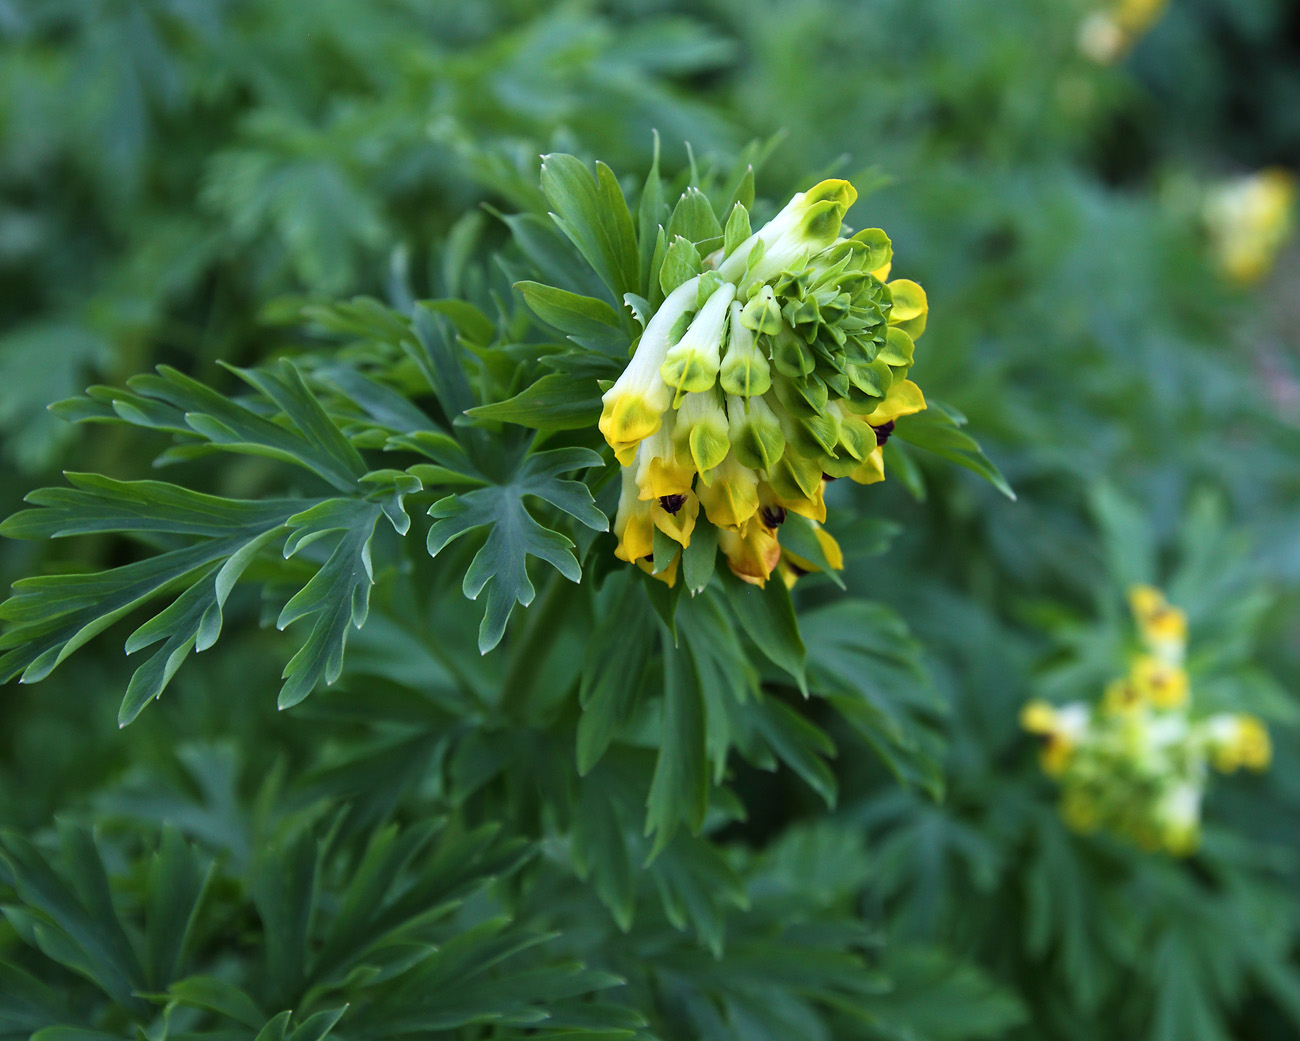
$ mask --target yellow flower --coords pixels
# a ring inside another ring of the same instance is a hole
[[[1101,64],[1110,64],[1124,56],[1137,40],[1158,20],[1168,0],[1109,0],[1084,18],[1079,27],[1077,38],[1078,49],[1087,57]]]
[[[744,581],[763,587],[775,569],[781,556],[781,549],[773,531],[763,524],[751,520],[743,533],[724,528],[719,531],[719,547],[726,556],[732,572]]]
[[[897,419],[923,411],[926,407],[925,399],[919,387],[910,380],[901,380],[891,385],[888,392],[874,410],[864,417],[874,430],[877,443],[860,465],[848,475],[855,483],[870,484],[885,480],[883,447],[892,433]]]
[[[654,433],[659,427],[664,413],[672,403],[672,391],[659,372],[669,348],[669,335],[675,323],[694,306],[699,282],[698,277],[681,284],[668,296],[648,324],[642,335],[629,365],[602,398],[603,405],[598,427],[625,466],[624,458],[640,441]]]
[[[639,497],[645,500],[655,500],[668,496],[683,495],[691,491],[696,473],[689,455],[681,457],[672,437],[674,421],[670,415],[659,430],[641,442],[634,457],[635,476]]]
[[[890,326],[896,327],[908,335],[911,340],[918,339],[925,330],[928,313],[928,301],[924,289],[914,281],[903,279],[887,283],[893,300],[889,320]]]
[[[715,471],[709,484],[701,484],[698,494],[709,522],[720,528],[738,531],[744,528],[759,510],[758,475],[754,470],[740,464],[733,453],[729,453]]]
[[[1103,698],[1103,708],[1107,713],[1116,714],[1135,710],[1143,705],[1143,690],[1128,679],[1116,679],[1107,685]]]
[[[805,493],[795,469],[798,461],[782,457],[781,463],[768,474],[768,486],[773,500],[783,508],[819,523],[826,521],[826,509],[824,497],[826,483],[818,472],[812,494]]]
[[[688,545],[699,511],[699,500],[693,491],[649,500],[641,498],[638,491],[634,467],[629,467],[622,470],[622,487],[614,525],[614,533],[618,540],[615,555],[626,562],[635,562],[652,555],[656,528],[683,546]]]
[[[1152,655],[1142,655],[1135,660],[1130,675],[1130,683],[1140,698],[1159,709],[1170,709],[1180,707],[1187,703],[1189,695],[1189,679],[1185,670]]]
[[[700,508],[700,501],[694,492],[688,492],[684,496],[666,497],[657,501],[652,512],[654,526],[684,547],[688,546],[697,520]]]
[[[1131,609],[1143,640],[1152,651],[1169,663],[1181,662],[1187,636],[1187,620],[1184,612],[1170,605],[1161,591],[1149,585],[1136,585],[1129,590],[1128,597]]]
[[[1205,724],[1215,768],[1224,773],[1230,773],[1242,767],[1257,771],[1265,770],[1271,761],[1272,747],[1267,729],[1257,717],[1246,714],[1222,714],[1210,718]]]
[[[896,422],[897,419],[923,411],[927,406],[919,386],[908,379],[893,383],[884,398],[866,418],[875,426]]]
[[[1090,711],[1086,705],[1075,703],[1058,708],[1044,701],[1034,700],[1023,706],[1020,717],[1022,728],[1041,739],[1041,761],[1044,771],[1053,776],[1060,776],[1068,766],[1076,748],[1087,732],[1091,716]]]
[[[1224,183],[1210,192],[1205,203],[1205,216],[1218,265],[1223,275],[1231,281],[1246,284],[1257,281],[1268,272],[1292,231],[1297,188],[1295,175],[1285,169],[1272,168]]]
[[[787,548],[783,548],[780,564],[782,578],[788,587],[792,587],[797,579],[803,574],[823,570],[820,566],[796,554]],[[829,566],[834,570],[843,570],[844,564],[843,552],[838,542],[819,524],[813,521],[813,533]]]

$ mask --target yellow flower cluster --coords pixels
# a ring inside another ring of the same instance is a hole
[[[1243,767],[1262,771],[1272,759],[1268,732],[1257,718],[1237,713],[1193,718],[1190,680],[1184,666],[1187,635],[1187,617],[1152,586],[1137,586],[1128,594],[1141,645],[1126,676],[1109,684],[1098,707],[1079,702],[1057,707],[1040,700],[1028,703],[1021,712],[1022,726],[1040,739],[1042,768],[1062,784],[1061,810],[1068,825],[1082,833],[1105,829],[1126,837],[1145,848],[1162,849],[1179,856],[1191,853],[1199,842],[1201,805],[1210,765],[1224,773]]]
[[[1208,192],[1204,206],[1204,215],[1216,261],[1223,275],[1229,280],[1243,285],[1256,282],[1271,270],[1278,254],[1290,237],[1293,227],[1297,188],[1295,175],[1286,169],[1272,168],[1225,182]]]
[[[1078,49],[1087,57],[1101,64],[1110,64],[1120,60],[1162,15],[1168,0],[1104,0],[1080,22],[1077,37]]]
[[[927,407],[920,389],[906,377],[929,310],[922,287],[905,279],[887,282],[893,250],[885,233],[875,228],[844,238],[841,220],[858,195],[847,181],[829,180],[797,195],[768,224],[750,234],[745,209],[738,204],[728,223],[728,240],[735,243],[702,260],[702,270],[673,287],[646,325],[627,368],[604,395],[599,427],[623,468],[621,494],[614,526],[618,556],[673,585],[681,556],[702,524],[716,528],[716,541],[737,576],[762,586],[778,568],[787,582],[818,565],[782,550],[777,531],[791,512],[811,521],[824,566],[842,568],[840,548],[824,529],[826,481],[843,476],[865,485],[884,480],[883,447],[897,420]]]

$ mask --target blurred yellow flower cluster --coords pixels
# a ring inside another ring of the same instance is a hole
[[[1270,271],[1278,254],[1292,234],[1297,187],[1295,174],[1280,168],[1269,168],[1256,173],[1229,180],[1208,191],[1204,205],[1204,217],[1210,236],[1216,262],[1225,277],[1241,285],[1257,281]]]
[[[844,238],[841,220],[858,195],[849,182],[829,179],[794,197],[768,224],[750,234],[747,211],[738,203],[726,226],[728,245],[703,261],[703,270],[673,287],[647,323],[628,367],[604,395],[600,429],[622,465],[622,489],[614,526],[618,556],[673,585],[683,553],[708,525],[707,544],[719,546],[738,577],[761,586],[778,570],[787,582],[811,568],[842,568],[842,552],[824,529],[826,482],[843,476],[864,485],[884,480],[883,448],[898,419],[927,407],[920,389],[906,377],[929,312],[925,293],[914,281],[888,279],[893,251],[885,232],[873,228]],[[806,519],[800,555],[783,551],[777,533],[790,513]]]
[[[1268,732],[1258,718],[1240,713],[1194,717],[1190,681],[1184,665],[1187,637],[1187,617],[1152,586],[1136,586],[1129,591],[1129,601],[1140,639],[1140,650],[1132,659],[1128,673],[1108,685],[1098,706],[1077,702],[1059,707],[1036,700],[1023,707],[1021,725],[1040,739],[1043,770],[1061,781],[1061,811],[1069,826],[1084,833],[1105,829],[1145,847],[1183,856],[1195,850],[1200,838],[1201,806],[1210,766],[1225,773],[1242,767],[1263,771],[1272,759]]]
[[[1077,37],[1078,49],[1087,57],[1099,63],[1110,64],[1122,58],[1132,47],[1159,19],[1167,4],[1167,0],[1103,0],[1080,21]]]

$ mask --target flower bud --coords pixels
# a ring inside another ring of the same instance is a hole
[[[766,282],[788,269],[801,266],[812,253],[831,244],[838,236],[843,216],[857,198],[857,192],[846,180],[825,180],[805,193],[796,194],[777,216],[734,250],[718,268],[727,280],[745,279],[751,284]],[[762,244],[761,258],[753,270],[746,272],[751,251],[759,240]]]
[[[730,396],[727,400],[727,410],[731,447],[740,463],[757,470],[767,470],[773,467],[785,451],[786,441],[778,419],[762,397],[755,397],[745,400]]]
[[[722,529],[741,530],[759,510],[758,475],[754,470],[742,465],[731,452],[714,471],[711,483],[701,485],[698,495],[709,522]]]
[[[747,399],[765,394],[771,385],[771,374],[768,360],[758,348],[753,332],[743,323],[741,303],[733,300],[730,306],[731,312],[727,351],[720,368],[720,385],[725,393]]]
[[[723,283],[708,299],[691,322],[681,340],[667,350],[659,370],[661,380],[675,391],[674,404],[679,402],[682,394],[705,392],[713,387],[719,371],[722,341],[725,334],[729,306],[735,296],[736,288],[732,283]]]
[[[723,461],[730,448],[727,416],[714,391],[685,394],[679,408],[673,433],[673,442],[678,455],[691,458],[705,483],[711,480],[709,472]]]
[[[636,481],[640,499],[655,500],[672,495],[685,494],[691,490],[696,471],[688,451],[685,455],[679,453],[673,434],[678,421],[670,414],[660,429],[640,443],[635,462]]]

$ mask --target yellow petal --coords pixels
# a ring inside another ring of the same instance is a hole
[[[922,392],[916,384],[909,380],[894,380],[884,398],[874,411],[867,416],[868,422],[875,426],[879,426],[905,416],[914,414],[924,410],[927,406]]]
[[[775,501],[784,508],[819,523],[824,522],[826,518],[826,508],[824,498],[825,481],[818,484],[814,496],[792,495],[785,495],[775,488]]]
[[[1141,619],[1147,617],[1166,606],[1167,602],[1162,592],[1153,586],[1140,584],[1130,587],[1127,593],[1128,599],[1135,618]]]
[[[828,532],[819,527],[815,529],[815,534],[821,546],[827,562],[833,570],[844,570],[844,559],[842,550],[836,539]]]
[[[880,482],[885,479],[883,456],[883,450],[881,446],[877,446],[866,458],[859,467],[850,473],[849,477],[856,483],[866,485]]]
[[[632,515],[621,533],[615,555],[624,561],[632,562],[650,555],[653,551],[653,538],[654,524],[648,508]]]
[[[1179,707],[1187,702],[1189,695],[1189,679],[1185,670],[1170,664],[1152,655],[1143,655],[1135,660],[1130,675],[1130,682],[1137,690],[1142,698],[1158,708],[1165,709]]]
[[[823,527],[815,526],[814,534],[820,545],[827,562],[833,570],[843,570],[844,563],[842,550],[837,541]],[[788,562],[804,572],[821,571],[822,568],[790,551],[786,546],[782,548],[782,563]]]
[[[729,455],[715,473],[711,484],[700,486],[699,498],[710,522],[719,527],[740,530],[759,510],[758,477],[754,471],[739,464],[733,455]]]
[[[610,397],[604,401],[598,427],[608,442],[617,452],[629,443],[634,444],[658,431],[662,418],[662,411],[643,394],[630,392]]]
[[[1051,734],[1056,728],[1056,710],[1050,703],[1040,700],[1032,700],[1022,707],[1020,715],[1020,721],[1022,728],[1031,733],[1038,734]]]
[[[696,471],[688,464],[683,462],[674,454],[671,458],[658,457],[651,459],[646,467],[644,480],[641,482],[640,497],[646,500],[657,500],[666,496],[690,493]]]
[[[928,312],[928,302],[924,289],[914,281],[902,279],[888,283],[893,302],[889,319],[890,325],[915,319]]]
[[[641,559],[636,561],[637,566],[646,573],[672,588],[675,584],[677,577],[681,554],[679,552],[667,568],[658,573],[654,573],[652,561]]]
[[[683,505],[674,513],[670,513],[657,502],[653,506],[651,514],[653,526],[679,543],[684,547],[688,545],[699,513],[700,501],[693,492],[687,492]]]
[[[742,580],[761,587],[765,584],[780,560],[781,550],[776,538],[764,525],[755,523],[749,525],[744,534],[724,529],[719,531],[719,546],[727,557],[730,568]]]
[[[627,468],[633,465],[640,442],[632,441],[630,442],[609,442],[621,467]]]

